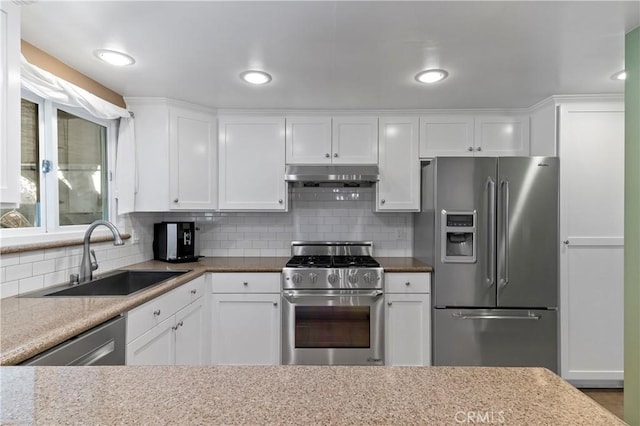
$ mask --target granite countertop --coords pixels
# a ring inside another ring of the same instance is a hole
[[[105,321],[144,303],[208,272],[256,272],[260,273],[269,272],[279,273],[289,258],[285,257],[202,257],[198,262],[174,264],[157,261],[149,261],[129,266],[121,269],[190,270],[190,272],[130,296],[114,297],[33,298],[19,297],[12,297],[0,300],[0,365],[15,365],[95,326]],[[379,261],[387,272],[430,272],[432,267],[411,258],[380,258]]]
[[[25,424],[372,424],[430,424],[587,425],[591,426],[625,424],[619,419],[556,375],[542,368],[422,367],[234,366],[212,367],[158,367],[0,367],[0,423]]]

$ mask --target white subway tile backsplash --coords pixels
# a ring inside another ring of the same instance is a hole
[[[8,254],[0,256],[0,266],[5,267],[13,266],[14,265],[18,265],[20,262],[20,254],[18,253],[11,253],[13,254]]]
[[[44,250],[35,250],[37,251],[33,251],[20,253],[20,263],[22,264],[35,262],[44,260]]]
[[[0,298],[4,298],[14,296],[19,294],[19,280],[11,281],[5,281],[3,280],[0,286]]]
[[[41,275],[19,280],[19,290],[20,294],[36,290],[44,288],[44,276]]]
[[[45,260],[33,263],[33,275],[43,275],[49,273],[54,272],[56,267],[54,258],[53,259]]]
[[[44,258],[47,259],[53,259],[60,258],[66,256],[66,249],[64,248],[56,248],[52,249],[49,249],[45,250]]]
[[[8,266],[5,271],[5,280],[10,281],[19,280],[24,278],[31,277],[33,269],[31,262],[26,264],[21,264],[12,266]]]

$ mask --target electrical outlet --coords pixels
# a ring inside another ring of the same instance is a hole
[[[131,235],[131,241],[132,245],[135,245],[139,243],[139,238],[138,233],[134,230],[132,230]]]

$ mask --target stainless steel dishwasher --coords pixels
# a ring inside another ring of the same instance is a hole
[[[25,361],[20,365],[29,366],[77,366],[100,365],[125,365],[126,341],[125,337],[126,329],[126,320],[124,316],[118,316],[56,346],[36,356]]]

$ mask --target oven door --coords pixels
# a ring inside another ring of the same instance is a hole
[[[284,290],[282,297],[282,363],[300,365],[384,365],[384,316],[383,305],[384,299],[382,290],[342,290],[304,291]]]

